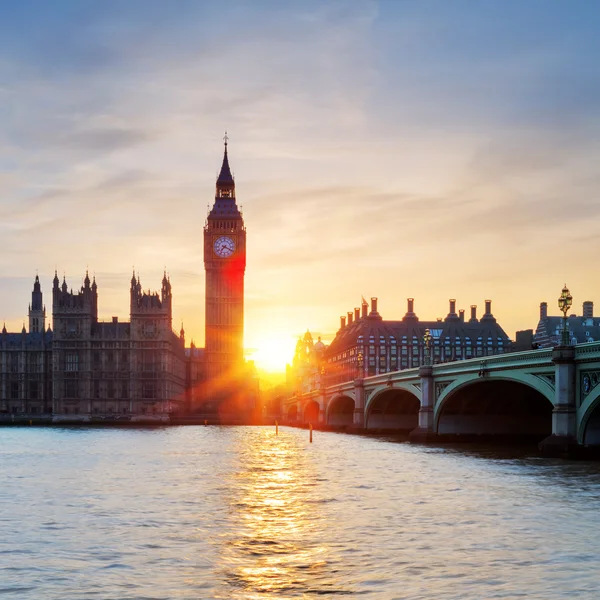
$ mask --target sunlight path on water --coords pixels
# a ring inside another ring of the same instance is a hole
[[[547,599],[600,597],[600,540],[600,463],[543,460],[528,452],[500,452],[492,448],[444,448],[413,446],[382,439],[318,432],[310,445],[307,430],[264,427],[181,427],[149,430],[1,428],[0,433],[0,597],[25,599],[181,599],[214,598],[265,599],[335,597],[435,599],[532,598]]]

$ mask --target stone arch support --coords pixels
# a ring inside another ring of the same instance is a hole
[[[301,404],[301,418],[303,423],[311,423],[315,425],[322,422],[323,410],[323,402],[321,398],[317,397],[309,397]]]
[[[591,415],[600,403],[600,385],[594,388],[587,396],[577,411],[577,441],[580,445],[585,443],[585,437],[586,429],[590,420]]]
[[[354,393],[339,393],[329,399],[326,405],[325,422],[327,425],[338,426],[352,426],[354,421],[354,412],[356,404]]]
[[[483,378],[476,374],[471,373],[460,376],[444,387],[439,396],[435,401],[434,412],[434,418],[435,430],[437,431],[439,416],[445,402],[457,391],[469,385],[480,382],[483,380],[491,382],[496,381],[510,381],[523,384],[539,392],[555,406],[555,393],[550,383],[543,380],[534,374],[528,373],[517,373],[495,374]]]
[[[285,417],[289,422],[293,422],[297,421],[298,417],[298,404],[299,403],[296,402],[289,404],[286,407]]]
[[[378,386],[370,395],[365,410],[365,428],[372,430],[393,430],[410,432],[418,426],[418,417],[421,401],[419,388],[410,384]]]
[[[552,429],[552,409],[555,405],[555,396],[553,387],[544,380],[531,373],[509,373],[483,377],[476,374],[465,374],[439,388],[440,392],[435,404],[433,424],[435,433],[447,435],[462,434],[510,435],[534,436],[549,435]],[[522,390],[522,398],[517,394],[519,386]]]
[[[392,386],[386,385],[379,386],[372,390],[371,389],[365,405],[365,414],[367,414],[376,400],[384,393],[396,390],[397,391],[406,391],[413,395],[421,404],[421,391],[417,386],[407,383],[394,383]]]
[[[341,398],[346,397],[350,398],[353,402],[357,402],[356,401],[355,393],[353,389],[352,391],[339,392],[333,395],[327,399],[327,411],[329,410],[329,406],[334,402]]]

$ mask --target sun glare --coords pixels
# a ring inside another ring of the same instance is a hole
[[[252,343],[252,348],[246,351],[246,356],[249,360],[253,360],[258,368],[270,372],[277,372],[281,373],[285,372],[286,364],[291,363],[294,354],[296,342],[297,341],[295,337],[283,334],[279,335],[274,335],[259,338]]]

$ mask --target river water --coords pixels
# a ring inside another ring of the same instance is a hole
[[[222,598],[267,599],[337,597],[391,599],[600,598],[600,463],[545,460],[527,451],[508,453],[470,447],[427,447],[351,435],[315,432],[312,445],[305,430],[281,428],[277,437],[273,428],[219,427],[177,427],[151,430],[0,428],[0,597],[27,599],[203,599]]]

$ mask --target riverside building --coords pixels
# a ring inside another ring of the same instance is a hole
[[[418,367],[423,364],[425,349],[424,337],[428,329],[431,336],[430,345],[431,363],[439,363],[487,356],[512,351],[513,344],[493,315],[491,309],[491,300],[486,300],[484,314],[478,319],[476,305],[470,305],[470,317],[466,319],[464,310],[456,310],[456,299],[449,300],[449,312],[445,318],[432,321],[420,321],[414,310],[414,298],[408,298],[406,314],[399,320],[385,320],[378,311],[378,298],[372,297],[370,306],[364,299],[361,305],[340,318],[340,327],[330,345],[321,352],[322,356],[318,369],[324,386],[389,372]]]
[[[533,337],[533,342],[537,348],[553,347],[561,344],[563,328],[566,324],[570,344],[574,345],[589,342],[600,341],[600,318],[594,317],[594,306],[592,301],[584,301],[582,305],[582,315],[570,314],[565,320],[563,316],[548,316],[548,306],[547,302],[540,303],[540,318]]]

